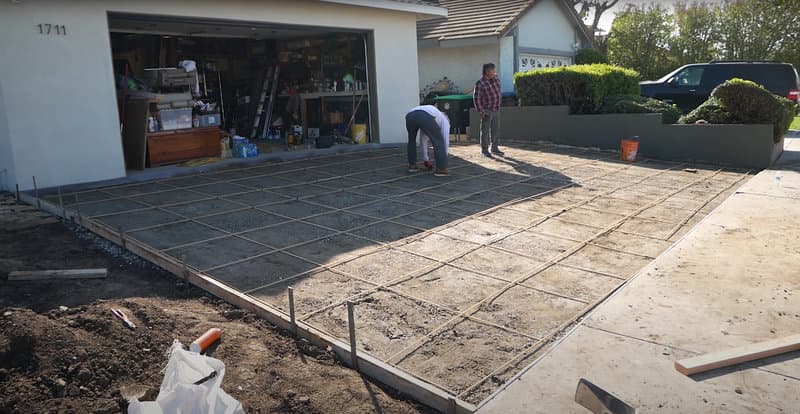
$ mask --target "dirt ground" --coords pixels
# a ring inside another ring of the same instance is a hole
[[[167,359],[165,352],[176,338],[186,345],[210,327],[220,327],[224,338],[211,355],[227,364],[222,388],[241,402],[247,413],[415,413],[431,411],[380,387],[340,364],[331,353],[302,341],[295,341],[288,333],[185,284],[172,276],[85,232],[40,216],[28,207],[12,205],[9,194],[0,194],[0,276],[14,270],[86,268],[107,267],[107,279],[22,282],[0,281],[0,413],[116,413],[126,411],[127,397],[144,394],[143,400],[155,399]],[[137,326],[132,332],[110,314],[110,308],[122,308]]]

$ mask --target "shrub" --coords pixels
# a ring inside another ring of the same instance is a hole
[[[789,130],[798,109],[798,105],[786,98],[775,95],[781,104],[782,108],[781,120],[775,124],[775,132],[781,134],[776,140],[776,142],[780,140],[780,137],[784,136]]]
[[[713,124],[726,124],[735,123],[732,116],[717,98],[712,97],[707,100],[697,108],[679,119],[678,123],[685,124],[693,124],[699,120],[703,120]]]
[[[579,65],[535,70],[514,74],[514,82],[517,96],[522,106],[559,105],[569,105],[571,113],[597,113],[601,108],[606,95],[621,94],[639,94],[638,73],[632,70],[604,64],[594,64],[592,65]]]
[[[575,57],[575,63],[579,65],[594,64],[598,63],[603,64],[608,64],[608,57],[604,54],[594,49],[586,48],[578,50],[578,51]]]
[[[787,132],[796,111],[796,104],[785,98],[775,95],[768,91],[762,86],[751,81],[740,79],[731,79],[718,86],[712,91],[711,96],[705,103],[681,119],[681,123],[694,123],[701,118],[711,123],[766,124],[773,124],[773,141],[778,142]]]
[[[609,95],[604,101],[601,113],[660,113],[662,116],[662,123],[667,124],[673,124],[677,122],[681,115],[681,111],[674,105],[668,104],[662,101],[638,95]]]

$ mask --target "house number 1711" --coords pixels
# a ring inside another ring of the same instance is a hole
[[[49,24],[39,24],[35,26],[38,28],[41,35],[48,35],[65,36],[67,33],[65,25]]]

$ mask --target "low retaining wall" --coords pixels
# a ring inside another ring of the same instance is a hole
[[[519,141],[546,141],[558,144],[606,149],[619,149],[621,138],[640,136],[639,154],[648,158],[716,164],[735,167],[767,169],[783,152],[783,139],[778,143],[773,142],[773,125],[662,125],[660,114],[623,114],[569,115],[567,106],[538,106],[533,107],[502,107],[500,115],[500,139]],[[479,140],[479,115],[473,108],[470,113],[470,124],[469,139]]]

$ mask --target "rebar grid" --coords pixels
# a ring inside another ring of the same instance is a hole
[[[416,343],[409,346],[386,359],[386,362],[395,365],[399,364],[407,357],[424,345],[432,338],[454,322],[460,319],[461,315],[471,314],[480,309],[484,304],[494,300],[513,287],[516,286],[516,282],[524,280],[534,276],[550,266],[563,260],[575,253],[586,245],[582,243],[560,254],[556,259],[552,259],[530,274],[519,278],[512,283],[490,296],[484,299],[465,310],[455,317],[430,332],[421,340]],[[604,230],[587,239],[586,242],[591,241],[621,225],[628,219],[658,203],[654,202],[634,212],[627,217],[609,226]],[[695,183],[686,185],[683,189],[687,188]],[[705,180],[704,178],[696,182],[701,182]],[[662,199],[666,199],[669,196],[666,196]]]
[[[287,200],[266,203],[253,206],[225,198],[235,195],[259,192],[271,192],[266,188],[261,188],[251,187],[237,183],[234,181],[250,180],[257,177],[280,176],[286,175],[289,171],[284,171],[267,174],[261,174],[248,177],[244,177],[224,180],[219,180],[208,177],[207,178],[215,181],[211,183],[204,183],[191,186],[177,187],[149,193],[132,194],[113,198],[114,200],[121,199],[128,199],[128,200],[147,205],[147,208],[117,212],[95,216],[93,218],[103,218],[101,217],[123,214],[135,211],[154,210],[163,211],[169,214],[173,214],[180,217],[185,217],[181,220],[154,226],[149,226],[132,230],[128,230],[127,233],[138,231],[146,230],[158,227],[176,224],[183,222],[193,222],[198,224],[223,233],[224,235],[219,237],[190,243],[187,246],[190,245],[234,236],[240,236],[236,233],[246,233],[257,229],[266,228],[279,225],[285,223],[276,224],[253,229],[249,229],[239,232],[230,232],[205,223],[199,222],[197,220],[223,214],[228,214],[232,212],[237,212],[250,210],[254,210],[278,216],[286,219],[286,222],[299,222],[312,225],[333,231],[334,233],[311,240],[298,243],[294,245],[285,247],[281,249],[274,249],[274,247],[245,237],[239,237],[242,239],[273,250],[263,254],[268,254],[280,251],[301,260],[317,265],[317,267],[308,271],[274,282],[274,283],[249,290],[247,293],[251,293],[256,290],[260,289],[280,283],[284,283],[291,279],[299,277],[303,275],[321,271],[322,270],[328,270],[347,277],[356,280],[372,285],[376,285],[367,292],[354,296],[354,298],[362,297],[376,291],[383,290],[393,294],[408,298],[408,299],[435,306],[439,309],[445,310],[452,313],[453,311],[443,306],[399,292],[391,287],[395,285],[411,278],[418,277],[443,266],[448,265],[487,277],[508,282],[508,280],[503,278],[497,277],[475,270],[454,265],[451,262],[470,253],[483,247],[493,249],[522,257],[530,258],[535,260],[534,258],[528,255],[519,253],[514,251],[490,245],[510,235],[498,236],[497,240],[493,239],[483,243],[477,243],[467,240],[462,240],[456,237],[449,235],[440,234],[438,233],[444,229],[452,227],[472,219],[488,221],[484,216],[487,214],[498,210],[504,208],[514,211],[530,214],[530,211],[518,210],[513,210],[513,204],[523,200],[539,197],[546,194],[559,191],[559,190],[575,186],[576,182],[569,183],[563,186],[554,188],[541,187],[547,190],[522,198],[517,198],[493,207],[485,211],[481,211],[477,213],[467,215],[446,225],[435,227],[431,229],[425,229],[394,221],[400,217],[406,216],[420,210],[430,208],[439,211],[450,213],[450,211],[443,210],[442,207],[454,201],[461,201],[469,203],[473,203],[469,200],[464,199],[483,193],[494,191],[498,191],[502,193],[502,189],[514,185],[528,182],[534,179],[556,173],[565,171],[569,169],[581,166],[600,162],[603,159],[598,159],[587,162],[569,165],[560,170],[556,170],[543,174],[531,176],[520,176],[519,180],[508,181],[502,180],[504,181],[496,180],[500,183],[497,187],[489,188],[464,195],[446,198],[430,206],[420,208],[416,210],[403,212],[402,214],[387,218],[380,218],[374,217],[361,213],[356,213],[348,210],[356,208],[361,206],[383,201],[389,201],[411,206],[413,205],[392,199],[412,195],[421,192],[428,191],[457,182],[467,181],[480,178],[501,172],[497,170],[490,170],[482,174],[470,175],[462,179],[446,181],[439,185],[422,189],[418,189],[397,195],[390,195],[377,197],[375,196],[370,196],[368,192],[359,193],[358,189],[368,187],[374,185],[387,185],[391,186],[392,182],[411,177],[415,177],[418,175],[410,176],[401,176],[396,178],[373,182],[366,182],[362,184],[345,189],[333,189],[328,192],[301,197],[292,198],[283,196],[278,194],[277,196],[287,198]],[[401,247],[393,246],[398,241],[386,243],[374,240],[355,234],[349,233],[351,232],[366,227],[375,225],[382,223],[390,223],[399,225],[422,231],[419,233],[409,237],[408,239],[414,239],[419,240],[430,235],[435,234],[441,237],[446,237],[455,240],[475,244],[473,248],[464,253],[444,259],[436,259],[414,252],[405,250]],[[395,249],[433,261],[435,264],[428,268],[417,271],[411,272],[407,274],[383,284],[378,285],[371,281],[362,279],[354,275],[343,272],[338,269],[331,269],[334,267],[355,260],[362,258],[366,256],[380,251],[385,249],[390,250]],[[366,250],[357,256],[345,259],[332,263],[322,264],[318,264],[313,261],[286,251],[288,249],[317,241],[343,234],[358,238],[376,244],[374,248]],[[185,190],[200,195],[209,195],[201,192],[192,190],[191,188],[205,186],[211,184],[223,184],[225,183],[233,183],[253,190],[240,193],[234,193],[212,196],[205,198],[181,203],[158,205],[151,205],[138,200],[131,200],[132,197],[138,197],[150,194],[156,194],[178,190]],[[206,200],[223,200],[232,203],[242,205],[242,207],[234,210],[227,211],[224,213],[220,213],[191,217],[187,217],[177,213],[164,209],[164,207],[169,207],[176,205],[192,203]],[[315,223],[306,221],[311,218],[336,212],[340,212],[342,211],[347,212],[350,214],[356,214],[374,219],[377,221],[365,225],[345,230],[339,230]],[[298,200],[325,207],[331,209],[325,212],[316,214],[301,218],[293,218],[271,211],[260,208],[262,207],[270,205],[290,202]],[[339,208],[331,208],[325,204],[316,203],[312,200],[308,200],[306,199],[319,196],[325,194],[334,194],[341,192],[351,192],[372,197],[374,199],[360,204]],[[679,223],[657,220],[650,220],[657,222],[662,222],[666,224],[676,224],[676,226],[670,237],[672,236],[684,226],[700,211],[711,202],[719,195],[723,193],[745,178],[742,177],[735,181],[725,188],[715,193],[713,197],[705,200],[705,202],[700,206],[692,210],[692,214],[688,216]],[[485,321],[470,314],[466,315],[463,315],[459,320],[467,319],[482,324],[504,330],[504,331],[514,333],[534,340],[540,342],[536,348],[538,349],[547,344],[543,342],[547,338],[538,338],[500,325]],[[350,176],[363,174],[369,171],[361,171],[354,173],[334,175],[328,172],[322,171],[322,173],[333,176],[324,178],[319,180],[298,182],[298,184],[291,184],[282,186],[278,186],[270,189],[276,189],[280,188],[293,187],[303,183],[318,184],[318,185],[326,181],[334,182],[336,180]],[[533,288],[524,284],[524,280],[517,279],[520,281],[513,281],[501,292],[497,296],[501,295],[513,286],[522,286],[529,289],[538,290],[546,294],[565,298],[567,299],[576,300],[581,303],[588,304],[587,301],[553,293],[544,290]],[[575,251],[576,252],[581,248],[588,245],[597,247],[612,251],[616,251],[633,255],[649,259],[653,259],[649,256],[641,255],[600,245],[593,244],[591,241],[578,241],[579,245]],[[614,197],[609,197],[613,190],[607,193],[604,191],[600,191],[607,194],[600,194],[589,199],[578,202],[566,209],[560,210],[554,214],[560,214],[561,212],[570,210],[602,196],[616,199]],[[682,187],[677,191],[670,194],[674,196],[675,193],[684,191],[685,190],[692,186],[715,177],[719,172],[718,170],[709,176],[705,176],[701,179],[692,182],[687,185]],[[352,159],[338,163],[333,163],[310,167],[296,169],[290,171],[308,171],[312,169],[324,168],[333,165],[339,165],[353,162]],[[631,218],[636,214],[640,214],[645,209],[658,204],[653,202],[647,205],[635,213],[624,217],[617,226],[622,224],[622,222]],[[254,169],[263,168],[263,165],[235,170],[229,170],[221,172],[213,172],[202,175],[218,174],[236,171],[245,171]],[[618,279],[624,280],[626,279],[620,276],[606,274],[601,272],[594,271],[590,269],[580,269],[586,271],[611,277]],[[434,337],[434,332],[441,328],[447,327],[449,322],[455,320],[453,319],[429,332],[426,337]],[[570,241],[575,242],[576,240],[563,237],[563,236],[549,234],[541,232],[539,233],[550,237],[555,237]],[[513,361],[519,357],[519,355],[507,362],[500,367],[496,369],[493,373],[505,368],[509,365],[513,363]],[[478,383],[461,393],[459,397],[465,394],[478,386],[486,380],[487,376]],[[534,227],[545,220],[536,220],[538,223],[521,231],[529,231],[534,234],[538,233],[530,228]],[[386,167],[370,170],[373,171],[387,171],[396,169],[396,167]],[[377,157],[373,157],[374,159],[395,157],[398,154],[387,154]],[[529,355],[531,350],[535,346],[527,347],[521,355]],[[160,252],[165,252],[186,246],[173,246],[163,250]],[[627,167],[617,170],[606,171],[606,174],[612,174],[626,169],[630,167]],[[96,201],[90,201],[92,202],[76,203],[71,206],[78,208],[80,204],[88,204],[98,202]],[[336,306],[338,306],[343,302],[336,302],[338,303],[325,307],[323,311]],[[659,175],[672,169],[661,170],[653,175]],[[658,203],[660,203],[670,197],[666,196],[658,199]],[[319,312],[315,311],[311,314],[303,316],[303,320]],[[575,268],[579,268],[579,267],[567,265],[559,262],[558,265]],[[633,233],[621,232],[623,233],[630,234],[642,237],[648,237],[646,236]],[[239,262],[250,260],[259,256],[255,256],[238,261]],[[524,277],[525,280],[534,277],[537,273]],[[578,181],[579,182],[589,181],[598,177],[593,177],[591,178]],[[509,222],[510,227],[515,228],[520,227],[512,223]],[[564,323],[566,324],[575,322],[574,318]],[[467,165],[454,168],[452,169],[456,170],[459,168],[470,167]],[[282,164],[291,163],[291,161],[278,164],[271,164],[277,166]],[[546,217],[550,219],[559,220],[557,217]],[[583,226],[592,227],[582,223],[575,223]],[[154,182],[169,185],[159,180]],[[621,199],[617,199],[621,201],[629,202],[629,200]],[[124,233],[120,231],[120,236],[124,238]],[[555,262],[544,268],[550,267],[558,262]],[[223,267],[233,264],[229,263],[219,267]],[[598,211],[600,210],[594,210],[584,207],[586,209],[592,211]],[[599,236],[597,235],[590,240],[594,240]],[[476,305],[486,301],[486,298],[477,304]],[[75,193],[76,201],[79,193]],[[665,240],[652,237],[651,238],[659,240]],[[391,361],[392,357],[391,357],[385,361]],[[606,233],[611,230],[607,230],[601,234]],[[108,201],[112,199],[100,200],[103,201]],[[646,179],[650,177],[644,177],[642,181]],[[472,204],[480,205],[480,203],[474,203]],[[448,389],[445,387],[439,387],[443,389]],[[568,222],[565,219],[560,221]],[[619,164],[623,166],[628,164]],[[530,184],[531,186],[535,186],[535,184]],[[95,192],[100,190],[91,190]],[[418,346],[424,345],[424,342]],[[131,184],[134,185],[142,185],[140,184]],[[171,180],[163,180],[167,182]],[[630,183],[626,183],[626,185],[630,185]],[[513,196],[515,194],[508,194]],[[412,350],[409,354],[414,352]],[[219,268],[218,266],[213,269]],[[706,193],[710,195],[712,193]],[[678,196],[677,198],[683,198]],[[620,214],[614,214],[618,216]],[[517,234],[516,232],[511,234]],[[284,178],[289,178],[288,176]],[[463,313],[462,311],[459,315]]]

